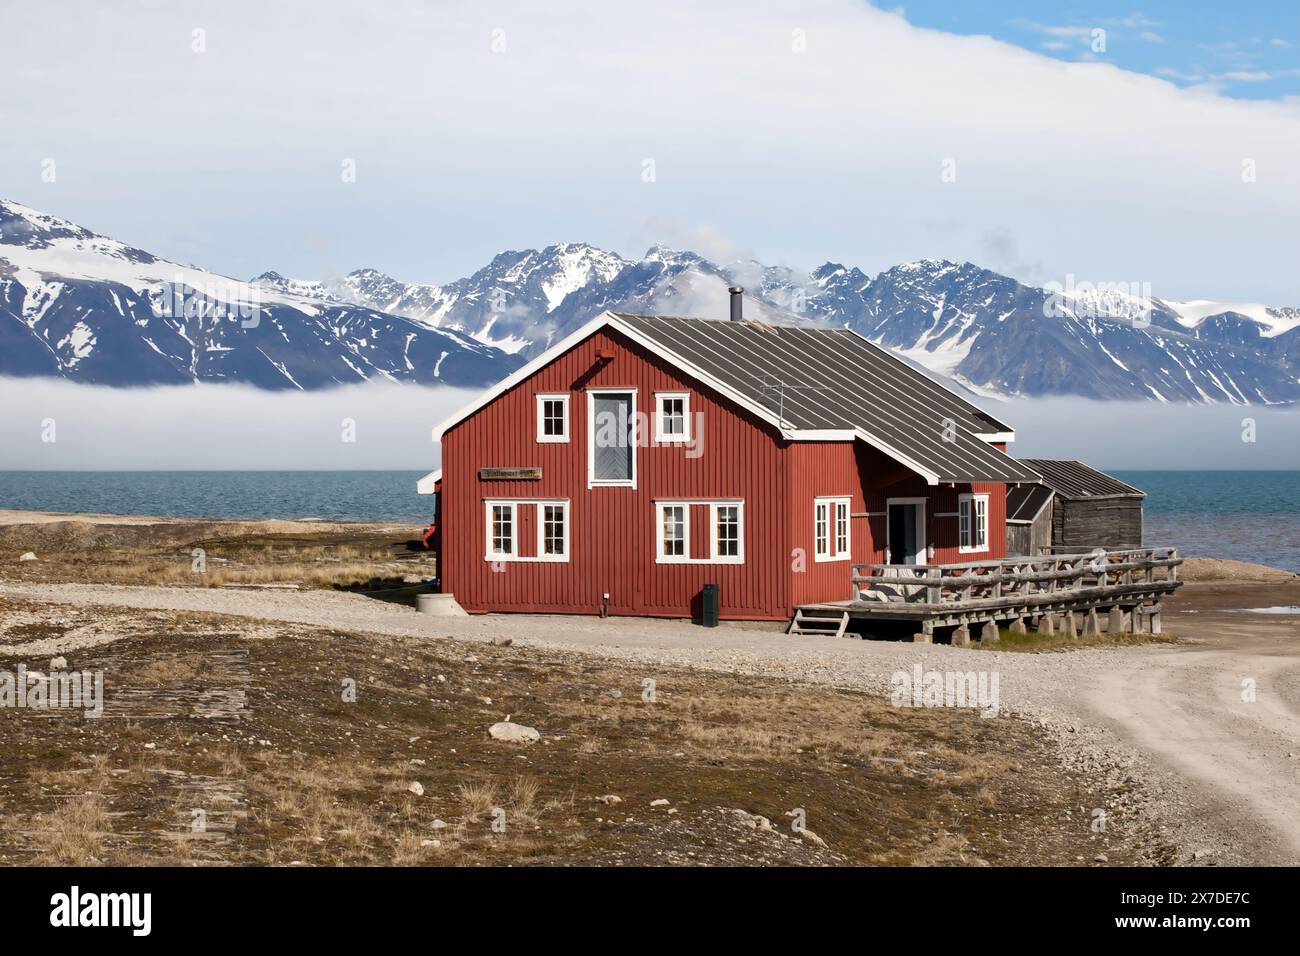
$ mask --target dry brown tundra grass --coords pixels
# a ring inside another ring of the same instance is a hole
[[[274,543],[233,540],[206,541],[201,538],[190,544],[168,546],[98,546],[78,552],[53,549],[44,552],[40,564],[22,570],[43,580],[91,581],[115,584],[220,587],[225,585],[295,583],[308,587],[352,586],[376,578],[400,577],[412,573],[433,576],[433,556],[415,551],[409,560],[395,561],[393,548],[401,544],[401,531],[387,537],[350,542],[317,542],[294,540]],[[200,561],[193,553],[197,548],[203,551]]]
[[[38,822],[38,829],[54,862],[60,865],[86,865],[96,862],[101,849],[103,836],[110,830],[110,822],[101,797],[96,794],[85,794],[70,799],[56,810],[42,816]]]

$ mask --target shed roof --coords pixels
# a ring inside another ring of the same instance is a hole
[[[1145,493],[1115,478],[1076,460],[1020,459],[1021,463],[1031,468],[1041,476],[1044,483],[1063,498],[1145,497]]]
[[[1044,484],[1023,484],[1015,486],[1007,486],[1006,521],[1017,523],[1021,522],[1028,523],[1034,520],[1054,494],[1054,490]]]
[[[747,403],[766,410],[781,426],[799,432],[854,433],[939,483],[998,482],[1037,482],[1039,475],[989,444],[990,440],[1013,437],[1011,428],[895,355],[847,329],[612,313],[624,331],[671,356],[679,367],[697,370],[743,398]]]

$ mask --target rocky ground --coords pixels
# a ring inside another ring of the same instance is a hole
[[[105,674],[104,714],[96,718],[66,711],[0,708],[0,864],[778,864],[1082,864],[1167,862],[1174,853],[1130,811],[1126,785],[1065,768],[1030,724],[965,709],[899,710],[883,696],[784,679],[542,648],[534,644],[369,633],[200,612],[0,599],[0,669],[57,667]],[[1104,830],[1092,825],[1100,808],[1108,815]]]
[[[131,825],[87,832],[144,834],[123,842],[105,835],[93,858],[142,863],[189,851],[211,861],[967,863],[1293,863],[1300,860],[1297,687],[1299,619],[1233,609],[1297,604],[1296,576],[1229,562],[1189,562],[1190,583],[1167,608],[1166,627],[1177,643],[1128,643],[1044,653],[788,636],[771,629],[728,625],[709,632],[679,622],[504,616],[430,619],[395,601],[336,591],[96,584],[68,577],[71,558],[26,563],[0,552],[0,669],[62,653],[77,667],[102,662],[135,699],[191,700],[152,720],[125,713],[69,731],[66,722],[42,717],[51,737],[32,736],[32,716],[0,712],[0,751],[6,754],[0,795],[23,837],[0,850],[10,862],[39,859],[77,794],[97,793]],[[1001,717],[986,720],[968,710],[895,709],[888,700],[892,679],[920,664],[927,669],[998,674]],[[221,841],[154,838],[177,821],[158,814],[188,776],[239,789],[242,814]],[[195,667],[163,691],[133,689],[132,675],[180,653]],[[226,672],[244,675],[239,714],[196,715],[191,701],[221,692]],[[493,741],[487,728],[508,716],[540,731],[534,745]],[[343,708],[329,698],[342,674],[380,689]],[[522,802],[537,839],[511,851],[511,801]],[[482,833],[492,801],[505,812],[510,841]],[[801,807],[825,846],[795,833],[786,814]],[[149,800],[150,811],[129,808],[167,781],[179,787]],[[652,708],[639,698],[647,678],[662,692]],[[41,768],[42,746],[67,764]],[[355,845],[338,842],[358,827],[370,834]],[[188,540],[165,544],[182,560]],[[164,736],[135,743],[140,728]]]

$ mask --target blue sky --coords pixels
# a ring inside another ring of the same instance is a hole
[[[1024,0],[909,0],[901,5],[909,23],[965,35],[985,35],[1063,60],[1093,59],[1110,62],[1124,69],[1158,76],[1184,86],[1209,85],[1234,98],[1267,99],[1300,95],[1300,4],[1292,0],[1254,0],[1250,2],[1159,0],[1137,4],[1107,0],[1031,2]],[[1104,51],[1094,52],[1094,29],[1104,31]],[[895,4],[877,3],[881,8],[896,9]]]
[[[448,283],[506,251],[582,240],[635,258],[657,241],[720,259],[745,256],[806,270],[832,259],[873,273],[920,257],[969,260],[1031,283],[1138,283],[1159,297],[1300,306],[1294,239],[1300,232],[1300,96],[1292,70],[1297,43],[1294,4],[1200,2],[1085,6],[1009,2],[908,4],[901,15],[861,0],[551,0],[372,0],[188,0],[184,3],[48,1],[0,8],[0,194],[159,254],[241,278],[270,270],[311,279],[373,266],[405,281]],[[1095,23],[1107,30],[1106,52],[1081,62]]]

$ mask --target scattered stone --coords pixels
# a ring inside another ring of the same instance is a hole
[[[33,552],[27,552],[22,554],[19,558],[19,562],[35,561],[38,560],[36,556]]]
[[[446,822],[440,819],[434,819],[431,824],[431,828],[436,830],[445,828],[449,825]]]
[[[534,728],[510,722],[503,721],[493,724],[489,729],[490,736],[495,739],[515,743],[534,743],[540,739],[540,733]]]
[[[1199,860],[1207,858],[1214,854],[1213,850],[1204,849],[1202,850],[1197,850],[1192,853],[1192,860]]]
[[[622,802],[622,798],[613,794],[602,795],[592,798],[597,802],[608,805],[614,805]]]
[[[58,656],[50,660],[50,670],[60,670],[65,669],[69,666],[66,658],[62,656]]]
[[[1108,862],[1108,858],[1106,854],[1097,854],[1094,858],[1094,862],[1100,863],[1104,863]]]
[[[664,798],[659,798],[651,801],[650,806],[653,807],[661,806],[665,806],[669,805],[670,801]]]
[[[425,789],[421,783],[416,781],[408,785],[407,790],[417,796],[423,796],[425,792]]]
[[[156,743],[151,742],[144,744],[144,749],[151,750],[156,749]]]
[[[826,842],[811,830],[804,829],[799,831],[801,837],[804,841],[812,844],[820,848],[827,848]]]
[[[495,638],[491,641],[494,646],[507,647],[511,646],[513,642],[513,638]]]
[[[774,828],[769,819],[763,816],[750,813],[741,809],[735,809],[731,812],[743,823],[752,828],[770,831]]]

